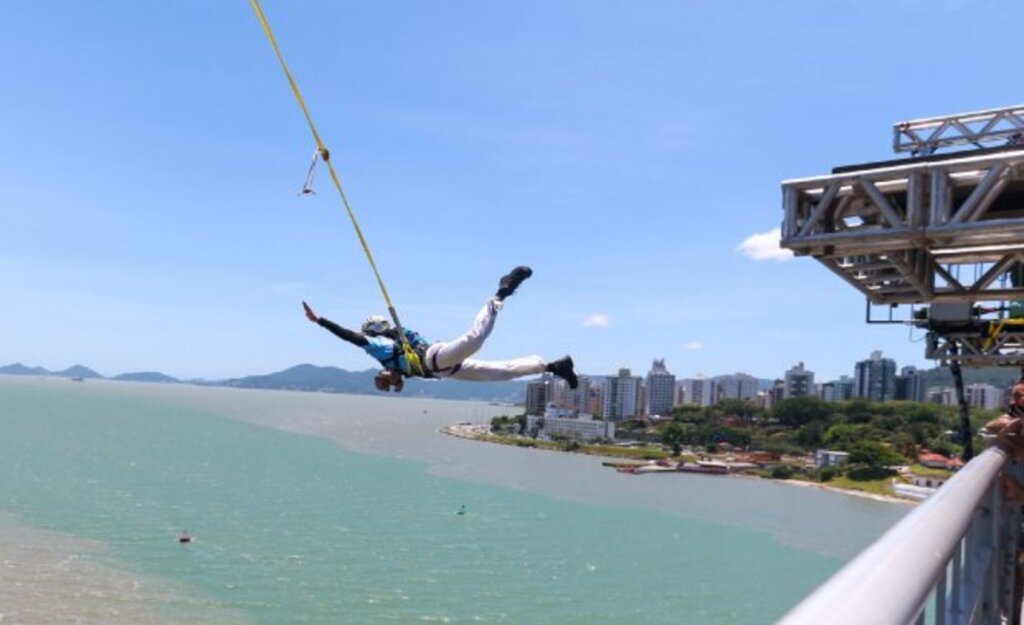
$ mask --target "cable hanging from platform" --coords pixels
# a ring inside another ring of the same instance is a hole
[[[298,86],[285,60],[266,16],[258,0],[250,0],[251,5],[276,56],[307,122],[316,144],[316,151],[302,190],[300,194],[312,193],[312,182],[318,157],[327,167],[331,178],[344,206],[374,274],[394,324],[411,372],[415,375],[422,375],[423,369],[419,357],[406,337],[396,309],[392,302],[367,241],[361,229],[330,158],[330,153],[324,143]]]

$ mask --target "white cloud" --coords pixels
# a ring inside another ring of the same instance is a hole
[[[764,260],[785,261],[794,257],[791,251],[780,248],[779,243],[781,236],[781,227],[769,231],[750,235],[735,250],[746,255],[754,260],[760,261]]]
[[[702,343],[693,341],[686,344],[685,349],[692,351],[701,350],[705,348],[705,345]]]
[[[607,315],[598,313],[587,316],[583,321],[582,326],[588,328],[607,328],[610,324],[610,320]]]

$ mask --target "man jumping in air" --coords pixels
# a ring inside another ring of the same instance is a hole
[[[501,361],[485,361],[471,358],[483,345],[493,328],[496,317],[506,298],[512,295],[520,284],[532,275],[530,267],[520,266],[501,278],[496,294],[487,301],[466,333],[452,341],[431,343],[414,331],[404,329],[406,340],[419,357],[422,365],[422,378],[448,378],[470,381],[498,381],[549,372],[565,380],[572,389],[577,388],[578,382],[572,358],[568,356],[549,362],[536,355]],[[307,303],[302,302],[306,317],[342,339],[362,348],[385,368],[375,379],[377,390],[388,391],[393,386],[397,392],[402,390],[403,378],[417,376],[410,368],[397,332],[386,318],[373,315],[364,321],[359,332],[347,329],[323,317],[318,316]]]

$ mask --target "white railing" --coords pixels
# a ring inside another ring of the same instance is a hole
[[[1009,465],[1007,453],[993,446],[971,461],[933,495],[852,560],[781,619],[780,625],[897,625],[934,623],[938,625],[999,624],[1018,623],[1020,598],[1014,584],[1020,529],[1020,505],[1003,505],[999,477]]]

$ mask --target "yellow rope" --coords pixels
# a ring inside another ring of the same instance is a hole
[[[373,271],[382,294],[396,327],[411,372],[418,375],[423,373],[419,357],[408,342],[403,329],[367,242],[364,236],[331,161],[329,152],[323,142],[297,84],[286,62],[266,17],[258,0],[249,0],[259,20],[266,36],[272,47],[314,137],[318,152],[327,166],[334,185],[337,190]]]

